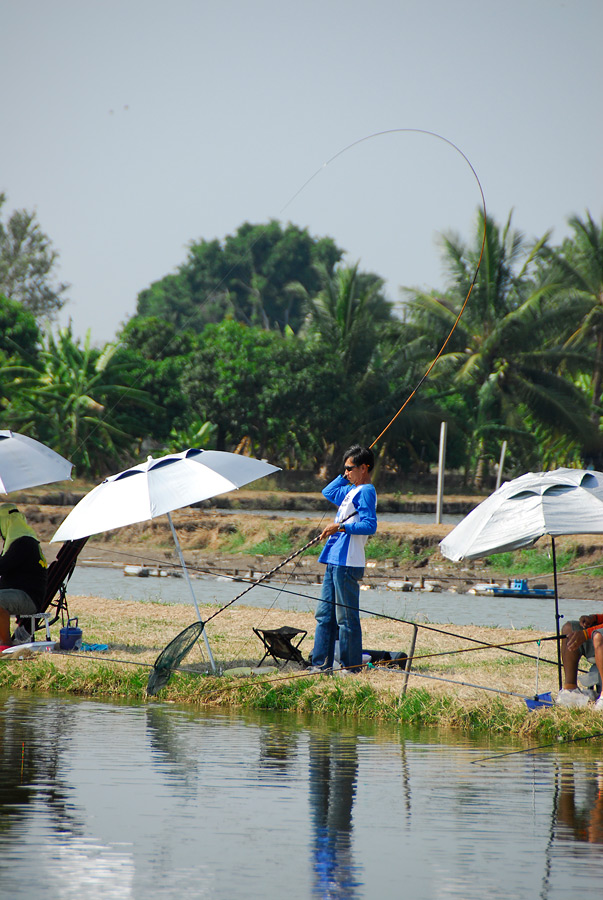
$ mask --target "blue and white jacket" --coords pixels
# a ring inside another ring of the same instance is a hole
[[[369,535],[374,534],[377,529],[377,519],[376,515],[377,495],[374,487],[371,483],[355,486],[350,484],[345,477],[340,475],[324,488],[322,492],[325,498],[339,507],[334,522],[343,522],[342,527],[346,533],[337,532],[328,539],[319,557],[320,563],[344,566],[365,567],[365,545]]]

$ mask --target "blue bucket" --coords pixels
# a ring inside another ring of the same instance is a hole
[[[66,627],[63,627],[60,631],[60,650],[66,650],[78,649],[81,647],[82,639],[82,630],[77,626],[78,620],[76,617],[75,619],[69,619]],[[76,623],[72,627],[72,623]]]

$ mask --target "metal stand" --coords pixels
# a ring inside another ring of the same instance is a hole
[[[551,534],[552,554],[554,577],[555,611],[557,646],[558,672],[558,677],[559,689],[561,690],[563,685],[562,672],[561,643],[561,636],[559,623],[562,617],[559,613],[558,588],[557,578],[556,555],[555,540]]]
[[[441,525],[443,504],[444,478],[446,452],[447,430],[447,422],[443,421],[441,424],[440,434],[439,455],[436,508],[436,514],[435,523]]]
[[[186,565],[178,538],[172,520],[171,515],[168,511],[167,515],[178,555],[193,601],[199,622],[203,621],[201,617],[200,612],[190,577]],[[203,635],[212,671],[215,673],[217,669],[209,644],[205,629],[204,627]]]
[[[408,657],[406,662],[404,678],[401,694],[402,697],[406,694],[409,677],[415,650],[418,631],[418,627],[415,623],[413,626],[413,634],[409,651]]]

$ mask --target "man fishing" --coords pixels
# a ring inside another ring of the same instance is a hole
[[[45,595],[47,576],[47,564],[34,530],[28,524],[24,516],[13,503],[0,504],[0,534],[5,542],[0,559],[0,646],[11,646],[10,623],[10,616],[27,616],[38,612]],[[17,633],[17,643],[21,642]]]
[[[577,678],[579,662],[582,657],[595,662],[599,675],[598,682],[603,683],[603,614],[583,615],[578,621],[572,620],[565,623],[562,629],[562,633],[565,637],[562,643],[561,653],[564,671],[564,687],[557,695],[556,704],[566,706],[585,706],[589,703],[590,693],[583,691],[578,687]],[[603,713],[603,694],[595,703],[594,708]]]
[[[318,560],[326,565],[321,594],[315,616],[317,624],[310,672],[332,671],[336,639],[340,644],[341,675],[359,671],[362,664],[362,637],[359,612],[359,583],[364,573],[365,561],[365,545],[369,535],[374,534],[377,528],[376,506],[378,497],[371,481],[374,464],[374,455],[371,449],[355,445],[345,452],[343,459],[344,474],[338,476],[321,491],[326,499],[338,506],[335,521],[326,526],[320,537],[328,540]]]

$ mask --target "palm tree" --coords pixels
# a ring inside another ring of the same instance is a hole
[[[382,295],[383,281],[376,276],[364,275],[358,272],[358,263],[349,267],[338,267],[331,275],[325,268],[321,267],[322,288],[316,296],[307,296],[307,312],[302,335],[308,339],[315,339],[329,346],[341,361],[346,376],[363,375],[367,370],[374,352],[379,328],[385,323],[391,322],[391,305]]]
[[[368,420],[374,412],[375,397],[382,395],[386,388],[382,381],[381,361],[379,351],[380,335],[392,323],[391,305],[382,294],[383,281],[375,275],[359,273],[357,263],[352,266],[341,266],[331,272],[325,267],[319,268],[323,288],[314,296],[306,295],[306,317],[299,335],[308,343],[329,352],[336,363],[343,392],[341,407],[346,412],[341,421],[333,422],[334,430],[325,440],[325,469],[330,470],[338,464],[340,453],[354,439],[363,440],[358,437],[361,430],[366,430]]]
[[[511,229],[511,213],[502,229],[491,219],[486,220],[484,252],[478,279],[469,304],[436,368],[441,377],[447,375],[456,389],[466,398],[467,407],[473,411],[472,424],[477,482],[483,484],[488,472],[488,460],[497,457],[495,446],[503,439],[514,439],[528,451],[533,450],[532,425],[539,422],[552,436],[571,435],[587,443],[593,440],[586,399],[574,383],[559,374],[558,368],[571,354],[558,343],[564,318],[558,307],[549,302],[549,288],[535,286],[530,272],[548,238],[547,234],[529,249],[522,234]],[[468,292],[476,267],[484,229],[483,213],[479,211],[474,245],[467,246],[457,237],[448,235],[443,238],[444,260],[447,265],[449,283],[444,297],[410,290],[410,317],[431,333],[443,337],[449,331]]]
[[[28,409],[24,409],[23,415],[28,416],[37,435],[74,463],[80,474],[87,473],[97,474],[108,471],[111,465],[125,460],[130,461],[129,455],[135,447],[138,436],[131,433],[129,426],[132,410],[151,406],[146,393],[128,385],[126,365],[117,358],[118,344],[108,344],[101,350],[92,347],[89,331],[82,345],[73,338],[71,326],[60,330],[56,338],[51,334],[47,334],[41,354],[41,367],[30,376]]]
[[[545,256],[546,265],[541,275],[542,283],[552,287],[554,298],[561,303],[565,312],[568,331],[567,346],[578,349],[594,349],[591,379],[592,419],[598,424],[601,413],[601,401],[603,390],[603,220],[598,224],[587,211],[584,220],[574,215],[567,221],[573,230],[573,236],[565,240],[559,249],[547,248]]]

